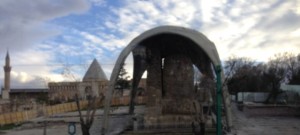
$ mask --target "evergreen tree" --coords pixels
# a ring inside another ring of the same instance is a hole
[[[126,89],[130,88],[130,82],[129,78],[130,78],[128,75],[128,73],[125,68],[124,69],[125,64],[123,64],[119,74],[118,77],[115,87],[115,89],[119,90],[122,94],[123,92],[123,90]]]

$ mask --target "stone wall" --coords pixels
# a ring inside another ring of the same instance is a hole
[[[147,96],[146,109],[144,119],[146,128],[157,128],[170,127],[174,126],[181,127],[190,126],[193,116],[190,114],[195,112],[192,105],[194,98],[194,71],[192,61],[188,57],[181,55],[171,55],[161,58],[159,51],[152,50],[151,57],[148,69],[147,83],[146,98]]]
[[[147,96],[146,107],[146,112],[148,112],[144,115],[151,117],[156,117],[160,115],[161,115],[161,107],[162,89],[162,79],[161,81],[162,74],[161,65],[162,67],[161,56],[159,50],[152,50],[151,55],[151,57],[148,69],[147,80],[147,89],[145,93],[147,93],[145,95]]]
[[[294,107],[290,106],[284,106],[286,105],[278,106],[249,106],[245,105],[243,109],[243,113],[244,111],[247,116],[300,116],[300,107],[298,106],[296,107],[295,105]]]
[[[190,113],[190,109],[191,110],[194,91],[193,92],[194,86],[194,75],[193,66],[191,60],[185,56],[179,55],[171,55],[173,56],[168,56],[164,59],[163,76],[163,88],[165,92],[165,94],[163,98],[163,106],[164,114],[183,114]]]

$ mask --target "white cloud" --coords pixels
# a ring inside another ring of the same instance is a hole
[[[137,36],[143,32],[159,25],[178,25],[194,29],[203,33],[211,40],[215,43],[218,49],[221,59],[224,60],[233,55],[247,57],[260,61],[265,61],[276,53],[284,51],[291,51],[295,53],[300,53],[298,45],[300,43],[297,39],[299,38],[299,33],[297,29],[300,25],[297,23],[300,18],[297,8],[290,8],[300,4],[294,1],[275,1],[271,0],[265,1],[228,1],[224,0],[214,1],[205,1],[189,0],[185,1],[177,0],[167,0],[161,1],[157,0],[151,1],[133,1],[123,1],[123,7],[111,7],[112,14],[108,15],[102,25],[109,32],[102,32],[102,34],[92,34],[90,33],[82,35],[93,44],[98,44],[111,52],[121,49]],[[116,55],[112,60],[116,61]],[[108,72],[110,69],[103,69]],[[284,49],[281,47],[285,45]],[[131,67],[126,68],[131,69]]]
[[[145,31],[160,25],[177,25],[186,27],[200,31],[216,44],[222,61],[233,55],[247,57],[260,61],[265,61],[276,53],[287,51],[296,53],[300,53],[299,42],[300,35],[299,24],[300,19],[299,4],[296,0],[286,1],[280,1],[268,0],[262,1],[258,0],[250,1],[243,0],[235,1],[225,0],[211,1],[185,0],[187,1],[177,0],[130,1],[132,0],[121,1],[120,7],[115,7],[102,0],[88,0],[95,5],[101,11],[103,7],[107,6],[109,10],[106,15],[96,13],[95,16],[103,17],[103,21],[95,20],[97,32],[91,32],[89,28],[80,30],[69,28],[58,30],[49,30],[53,26],[50,24],[45,24],[45,22],[53,19],[75,13],[80,14],[88,9],[89,4],[82,0],[67,0],[57,5],[69,5],[67,6],[58,6],[54,4],[55,2],[45,0],[41,1],[18,2],[5,0],[0,3],[0,7],[6,6],[0,9],[0,18],[8,18],[0,21],[0,38],[1,50],[5,50],[9,46],[17,50],[23,49],[31,45],[57,34],[61,31],[73,32],[77,37],[71,37],[74,35],[66,35],[63,37],[68,43],[57,41],[56,43],[40,46],[43,50],[24,51],[22,56],[16,53],[17,57],[26,59],[16,61],[18,64],[32,61],[32,65],[36,64],[45,65],[50,61],[55,61],[54,55],[61,54],[65,54],[70,57],[94,57],[98,59],[107,75],[111,73],[114,63],[121,50],[132,40],[141,33]],[[49,76],[58,80],[62,79],[59,74],[53,72],[54,67],[46,66],[28,68],[24,67],[19,69],[15,66],[14,70],[17,80],[29,81],[34,79],[37,75],[42,75]],[[37,6],[27,12],[26,7],[31,6],[30,3]],[[77,44],[70,42],[76,38]],[[83,64],[90,64],[88,61],[84,60]],[[14,8],[8,9],[10,3]],[[126,67],[131,71],[132,67]],[[129,64],[132,59],[128,58]],[[76,72],[82,73],[75,68]],[[21,72],[27,73],[21,75]],[[50,48],[54,46],[58,48]]]
[[[62,1],[58,0],[28,0],[24,1],[12,0],[1,0],[0,5],[0,45],[1,43],[0,49],[2,53],[8,48],[13,51],[18,51],[22,50],[27,49],[33,45],[59,33],[59,30],[53,29],[53,26],[49,25],[46,21],[52,20],[52,19],[72,14],[78,14],[82,13],[88,9],[89,5],[86,1],[82,0],[66,0]]]
[[[63,80],[60,74],[54,73],[52,71],[58,67],[49,66],[49,62],[53,61],[54,55],[56,54],[48,50],[52,50],[53,46],[40,45],[41,42],[60,33],[60,30],[55,28],[56,27],[48,22],[54,19],[72,14],[81,14],[88,10],[90,6],[88,2],[84,0],[66,0],[62,1],[58,0],[29,0],[25,1],[9,0],[2,0],[0,3],[0,49],[3,54],[8,48],[11,54],[12,72],[12,87],[45,87],[45,84],[41,85],[40,80],[46,80],[43,78],[48,78],[52,80]],[[61,51],[65,51],[66,48],[60,47]],[[2,80],[3,78],[3,72],[0,73]],[[2,56],[0,62],[4,63]]]
[[[262,61],[266,61],[276,53],[287,51],[291,51],[296,53],[300,53],[298,47],[300,42],[293,40],[295,42],[291,43],[286,42],[287,40],[291,40],[292,36],[287,36],[294,32],[293,39],[296,39],[295,28],[299,27],[300,25],[295,23],[300,17],[290,10],[295,1],[259,1],[259,4],[254,4],[258,2],[248,1],[236,1],[235,3],[231,3],[229,7],[223,6],[219,10],[229,14],[224,15],[220,15],[216,14],[218,23],[214,25],[205,25],[201,28],[207,36],[216,44],[220,54],[221,59],[225,60],[227,58],[232,55],[249,57],[255,60]],[[232,13],[239,11],[241,13]],[[211,12],[217,12],[216,10]]]
[[[162,24],[179,25],[188,26],[189,22],[190,24],[194,18],[194,15],[197,9],[192,7],[187,8],[187,6],[192,6],[188,2],[178,1],[175,3],[168,1],[154,1],[156,2],[148,1],[138,1],[134,2],[130,1],[126,1],[124,7],[118,8],[113,8],[112,10],[113,16],[118,16],[115,18],[110,18],[103,24],[110,29],[109,30],[120,35],[116,38],[109,40],[102,45],[109,46],[113,49],[123,47],[128,44],[131,40],[139,34],[149,29]]]
[[[57,73],[53,73],[52,70],[53,70],[60,67],[52,66],[48,66],[51,65],[48,61],[52,61],[52,56],[51,52],[47,52],[38,50],[36,49],[31,49],[33,50],[28,50],[16,53],[17,52],[11,53],[10,54],[10,62],[12,67],[11,76],[11,83],[12,81],[11,87],[14,88],[18,88],[23,87],[27,88],[38,87],[46,87],[45,83],[41,83],[41,81],[46,79],[47,77],[47,80],[56,80],[61,81],[64,79],[61,75]],[[1,72],[0,72],[0,77],[2,81],[5,73]]]
[[[87,0],[90,1],[93,5],[97,6],[101,6],[99,7],[106,5],[106,1],[104,0]]]

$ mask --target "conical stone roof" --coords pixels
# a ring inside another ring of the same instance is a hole
[[[88,69],[86,73],[83,78],[83,81],[106,81],[108,80],[104,72],[99,63],[95,58],[92,63]]]

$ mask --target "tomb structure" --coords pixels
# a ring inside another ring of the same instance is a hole
[[[162,26],[150,30],[143,33],[130,42],[128,46],[122,51],[117,61],[112,73],[108,90],[106,94],[106,99],[102,131],[104,134],[107,130],[109,109],[114,86],[122,65],[128,55],[132,52],[134,60],[134,65],[131,96],[131,101],[128,113],[134,116],[134,109],[136,93],[139,82],[144,72],[147,71],[147,89],[145,93],[146,102],[145,105],[145,113],[142,118],[143,119],[142,126],[143,129],[152,129],[179,128],[190,127],[192,122],[197,122],[206,124],[221,130],[221,126],[228,128],[232,127],[229,97],[226,87],[221,87],[223,74],[221,70],[221,63],[215,45],[202,34],[194,30],[173,26]],[[203,94],[199,96],[198,89],[195,89],[194,76],[194,68],[199,70],[204,77],[215,82],[213,85],[218,86],[208,90],[209,94]],[[212,104],[204,104],[208,102],[198,97],[210,95]],[[224,118],[225,124],[221,124],[222,115],[221,114],[221,106],[224,106]],[[215,115],[215,126],[212,121]],[[204,114],[204,112],[208,112],[210,109],[211,113]],[[220,101],[223,96],[223,102]]]

